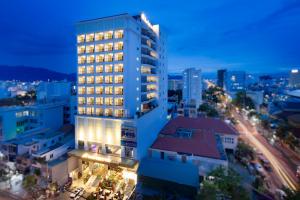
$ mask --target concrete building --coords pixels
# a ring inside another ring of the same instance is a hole
[[[24,106],[2,107],[0,109],[0,141],[3,141],[15,138],[15,137],[24,133],[30,130],[34,130],[40,128],[49,128],[53,130],[59,129],[63,124],[63,103],[59,103],[39,104],[28,106]]]
[[[185,70],[184,69],[183,76],[183,100],[186,105],[190,105],[191,104],[196,106],[197,109],[202,102],[202,80],[201,69],[189,68]]]
[[[245,90],[246,88],[246,73],[243,71],[227,71],[225,74],[225,90],[230,93],[235,93],[238,91]]]
[[[212,170],[220,166],[227,168],[228,162],[226,155],[225,150],[235,150],[238,136],[236,130],[221,120],[210,118],[196,118],[178,117],[171,120],[161,131],[157,139],[149,149],[148,158],[143,160],[139,170],[139,175],[172,182],[198,188],[200,183],[199,181],[204,177]]]
[[[264,91],[262,90],[256,90],[258,91],[252,90],[247,90],[246,93],[247,96],[250,97],[255,105],[255,108],[258,112],[260,107],[264,102]]]
[[[290,72],[289,83],[289,87],[293,88],[295,89],[300,88],[300,69],[292,69]]]
[[[225,69],[220,69],[222,70],[218,70],[217,73],[217,86],[223,88],[224,88],[225,84],[225,78],[227,70]]]
[[[85,168],[102,167],[106,168],[112,164],[122,168],[124,177],[136,181],[136,170],[139,160],[147,155],[147,151],[155,139],[160,130],[165,124],[167,120],[167,68],[166,37],[159,25],[152,25],[144,14],[133,16],[126,14],[83,21],[77,23],[78,71],[78,114],[76,118],[76,149],[68,154],[77,160],[72,162],[74,170],[70,174],[73,179],[79,178]]]
[[[183,80],[181,75],[168,75],[168,90],[182,90],[183,86]]]
[[[53,82],[42,82],[38,85],[36,93],[37,95],[37,102],[40,103],[48,103],[63,102],[64,107],[63,108],[64,124],[75,124],[75,116],[77,113],[77,98],[76,93],[74,89],[74,85],[70,82],[64,81],[55,81]]]

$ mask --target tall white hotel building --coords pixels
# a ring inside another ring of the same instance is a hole
[[[83,21],[79,22],[76,27],[77,31],[78,73],[78,114],[76,118],[76,149],[69,154],[81,161],[89,161],[107,164],[112,163],[124,167],[133,168],[141,158],[145,157],[150,146],[156,138],[160,130],[165,124],[167,120],[167,66],[166,37],[158,25],[152,25],[143,14],[132,16],[128,14],[122,14],[113,16]]]

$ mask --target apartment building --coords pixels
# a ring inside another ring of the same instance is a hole
[[[202,82],[201,69],[189,68],[185,70],[184,69],[183,76],[183,100],[186,105],[195,105],[196,108],[200,107],[199,106],[202,102]]]
[[[246,75],[245,71],[226,71],[225,74],[225,90],[230,93],[234,93],[233,94],[239,91],[247,89],[246,88]]]
[[[135,168],[139,160],[147,154],[148,149],[167,120],[167,70],[166,37],[159,25],[152,25],[144,14],[132,16],[127,13],[113,16],[83,21],[77,23],[78,78],[78,114],[76,118],[76,149],[68,154],[78,159],[77,163],[80,171],[84,168],[83,165],[92,165],[96,163],[108,165],[112,163],[127,168]]]

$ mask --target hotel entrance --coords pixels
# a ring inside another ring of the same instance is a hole
[[[137,176],[135,168],[127,168],[123,166],[113,163],[105,163],[87,159],[77,158],[78,164],[78,168],[74,170],[69,174],[72,179],[72,188],[84,188],[85,193],[96,195],[98,199],[125,199],[130,197],[135,188],[137,181]]]

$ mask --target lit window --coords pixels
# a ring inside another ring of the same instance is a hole
[[[85,114],[85,108],[83,107],[78,107],[78,113],[81,114]]]
[[[81,105],[85,104],[85,98],[83,97],[79,97],[78,100],[78,104]]]
[[[115,105],[118,106],[123,106],[123,98],[115,98]]]
[[[123,64],[115,64],[114,67],[114,72],[123,72]]]
[[[107,43],[109,44],[105,44],[104,49],[106,51],[112,51],[113,49],[113,43]]]
[[[96,87],[96,94],[103,94],[103,87]]]
[[[104,101],[103,103],[103,97],[97,97],[96,100],[96,104],[99,105],[103,105]]]
[[[105,83],[111,84],[112,82],[113,84],[113,76],[105,76]]]
[[[79,67],[78,68],[78,74],[84,74],[85,72],[85,67],[83,66]]]
[[[93,115],[94,113],[94,108],[92,107],[87,107],[86,110],[86,114],[89,115]]]
[[[96,84],[102,84],[103,82],[103,76],[96,76]]]
[[[94,73],[94,69],[93,65],[89,65],[91,66],[87,66],[87,74],[93,74]]]
[[[95,40],[97,41],[105,39],[104,38],[104,34],[101,32],[95,34]]]
[[[104,33],[104,39],[112,39],[113,33],[113,31],[108,31]]]
[[[78,92],[80,95],[85,94],[85,87],[78,87]]]
[[[105,116],[113,116],[113,110],[111,108],[107,108],[106,110],[105,108]]]
[[[94,55],[91,55],[87,57],[87,63],[93,63],[94,61]]]
[[[103,109],[101,108],[96,108],[96,115],[99,116],[103,116]]]
[[[90,42],[94,41],[94,33],[90,33],[92,34],[87,34],[86,37],[86,42]]]
[[[77,49],[78,54],[80,54],[84,53],[85,49],[85,46],[78,46]]]
[[[113,69],[113,65],[111,64],[107,65],[105,65],[105,72],[108,73],[112,73]]]
[[[88,76],[87,79],[87,84],[94,84],[94,76]]]
[[[113,87],[111,86],[107,86],[109,87],[105,87],[105,94],[111,94],[109,95],[113,94]]]
[[[79,56],[78,59],[78,64],[84,64],[86,59],[86,56]]]
[[[94,94],[94,87],[87,87],[87,94],[89,95]]]
[[[122,109],[116,109],[115,112],[115,117],[124,117],[124,110]]]
[[[123,86],[116,86],[115,89],[115,94],[118,95],[123,95]]]
[[[80,84],[84,84],[85,82],[85,76],[79,76],[78,79],[78,83]]]
[[[123,75],[117,75],[118,76],[115,76],[114,80],[116,81],[114,82],[118,84],[123,83]]]
[[[104,56],[102,55],[96,55],[96,61],[97,63],[102,62],[104,62]]]
[[[114,37],[117,39],[123,38],[123,30],[117,30],[116,32],[115,30]]]
[[[116,42],[118,43],[114,43],[114,49],[117,50],[122,50],[123,48],[123,42]]]
[[[78,35],[77,38],[77,43],[81,43],[85,41],[84,40],[85,36],[83,35]]]
[[[105,57],[105,61],[108,62],[112,62],[113,60],[113,54],[106,54]]]
[[[93,105],[94,103],[94,97],[88,97],[87,100],[87,104],[89,105]]]
[[[86,47],[86,53],[93,53],[94,51],[94,45],[90,45]]]
[[[113,104],[113,98],[112,97],[108,97],[106,98],[105,99],[105,105],[112,106]]]
[[[103,65],[97,65],[96,68],[96,73],[102,73],[103,71]]]
[[[114,55],[114,59],[117,61],[122,61],[123,59],[123,53],[117,53]]]
[[[102,44],[97,44],[99,45],[95,45],[95,52],[103,52],[104,50],[104,45]]]

